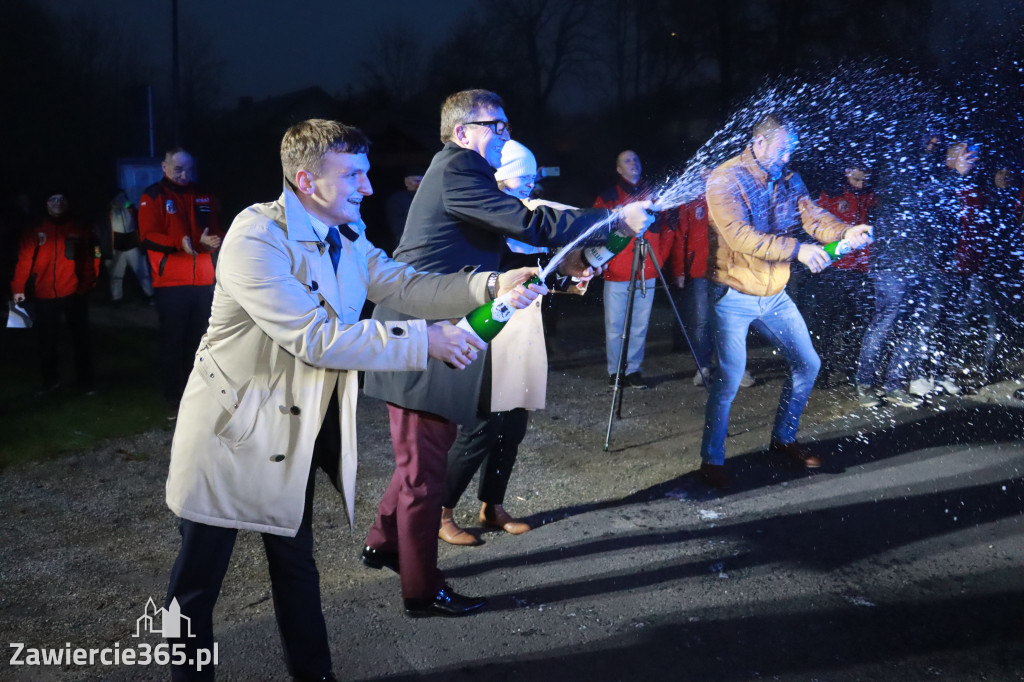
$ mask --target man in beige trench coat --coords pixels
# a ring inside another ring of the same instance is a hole
[[[359,203],[373,192],[368,178],[367,139],[359,129],[315,118],[288,129],[280,147],[286,187],[278,201],[251,206],[237,216],[222,246],[209,328],[199,347],[179,411],[166,489],[168,506],[181,518],[182,547],[171,575],[166,607],[187,617],[190,631],[169,642],[185,654],[176,661],[199,660],[198,651],[213,648],[212,613],[239,529],[261,531],[267,555],[276,615],[289,671],[297,680],[334,680],[320,598],[310,519],[315,468],[324,468],[344,495],[351,523],[355,479],[357,370],[423,370],[431,356],[463,369],[476,358],[475,338],[447,322],[428,325],[424,320],[380,321],[358,319],[366,298],[406,313],[435,319],[457,317],[515,287],[515,307],[525,307],[545,289],[516,287],[532,273],[528,268],[499,276],[467,271],[446,275],[423,273],[391,260],[364,237]],[[174,679],[213,679],[212,666],[172,665]]]

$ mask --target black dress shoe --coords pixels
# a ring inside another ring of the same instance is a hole
[[[456,617],[466,615],[484,606],[488,601],[483,598],[473,598],[457,594],[445,584],[438,592],[434,598],[404,598],[405,613],[412,618],[437,616]]]
[[[361,555],[361,560],[365,566],[375,569],[388,568],[396,573],[399,573],[399,558],[397,553],[380,550],[367,545],[364,548]]]

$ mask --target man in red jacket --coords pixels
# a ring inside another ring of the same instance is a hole
[[[148,253],[160,327],[163,391],[171,409],[170,418],[175,418],[178,404],[193,363],[193,357],[208,323],[213,295],[214,269],[212,254],[220,247],[221,237],[213,197],[194,185],[194,160],[186,150],[178,148],[168,151],[162,164],[164,178],[145,189],[140,201],[138,220],[141,245]]]
[[[57,345],[57,329],[61,315],[65,319],[73,347],[78,387],[89,395],[94,392],[94,371],[86,294],[95,286],[94,243],[92,232],[69,212],[67,200],[63,194],[57,193],[50,196],[47,202],[47,214],[35,230],[26,230],[20,242],[18,259],[11,287],[14,302],[20,303],[30,298],[34,308],[34,329],[43,382],[39,396],[59,387]]]
[[[631,241],[625,249],[608,262],[603,273],[607,368],[610,388],[614,386],[622,342],[635,241]],[[637,272],[638,283],[633,296],[633,304],[623,385],[644,390],[648,385],[641,372],[645,342],[653,301],[656,272],[649,254]],[[650,198],[651,188],[641,180],[642,165],[638,156],[633,150],[625,150],[618,155],[616,165],[619,178],[617,182],[599,195],[594,202],[594,207],[610,209]],[[645,236],[660,264],[665,263],[671,251],[674,233],[670,224],[671,212],[660,212]]]
[[[813,280],[815,302],[808,312],[808,325],[821,351],[822,367],[819,376],[823,384],[849,381],[853,379],[855,361],[860,351],[860,344],[874,307],[874,291],[869,276],[869,258],[871,249],[870,245],[843,256]],[[871,223],[877,202],[876,194],[870,185],[870,173],[858,163],[852,163],[845,171],[842,188],[832,196],[823,191],[817,204],[844,222],[855,225]]]

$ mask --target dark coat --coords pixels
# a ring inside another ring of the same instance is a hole
[[[596,209],[560,211],[542,205],[532,212],[521,202],[498,189],[493,170],[479,153],[448,143],[434,157],[413,200],[402,239],[394,255],[396,259],[423,271],[453,274],[461,269],[499,270],[506,237],[541,246],[565,244],[609,214],[606,210]],[[477,419],[487,359],[482,355],[465,370],[454,370],[431,357],[425,372],[367,372],[364,393],[408,409],[426,411],[458,423],[469,423]],[[372,316],[377,320],[407,319],[402,314],[379,305]]]

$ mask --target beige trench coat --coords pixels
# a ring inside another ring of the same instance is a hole
[[[423,370],[427,362],[427,326],[422,320],[388,321],[358,320],[366,298],[413,315],[435,318],[457,317],[487,301],[485,273],[427,274],[391,260],[363,236],[364,225],[352,225],[359,235],[355,241],[344,241],[337,274],[333,270],[329,253],[312,228],[309,217],[293,193],[288,189],[276,202],[251,206],[237,216],[222,245],[209,329],[200,344],[181,404],[173,440],[166,494],[167,505],[180,517],[211,525],[295,536],[301,523],[314,443],[333,390],[339,393],[342,445],[339,455],[343,492],[351,524],[355,489],[357,373],[352,370]]]

